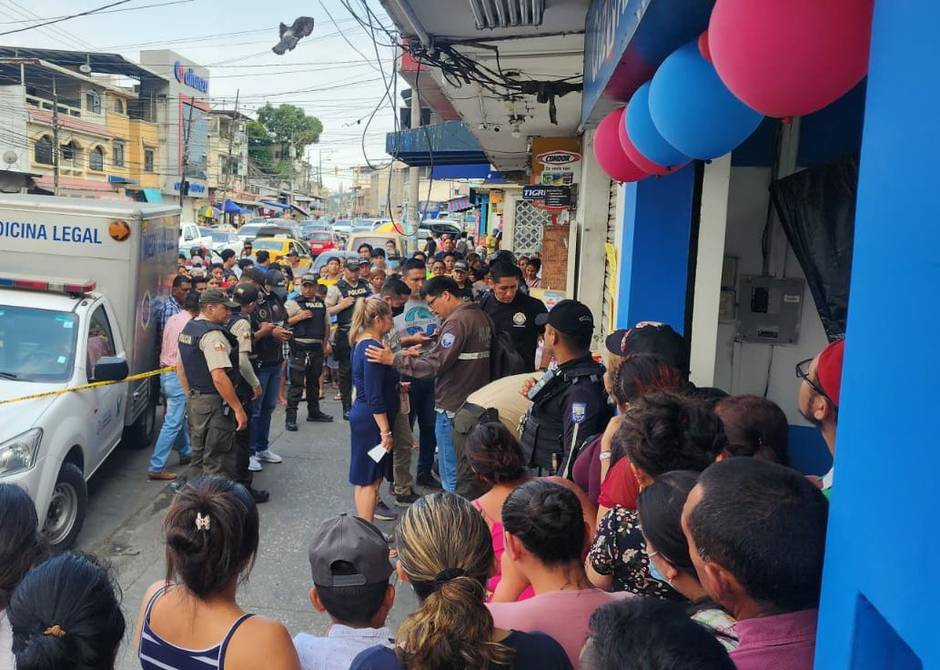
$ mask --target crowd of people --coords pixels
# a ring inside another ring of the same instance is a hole
[[[168,480],[167,460],[174,447],[193,475],[177,492],[165,520],[166,576],[146,591],[132,638],[142,668],[399,669],[519,668],[804,670],[812,667],[832,472],[817,480],[789,468],[787,417],[771,400],[694,386],[689,380],[689,343],[668,324],[643,322],[607,336],[603,361],[592,355],[595,317],[583,303],[565,299],[549,310],[527,291],[538,287],[538,258],[461,251],[446,237],[437,248],[388,264],[396,250],[363,246],[351,260],[329,259],[321,276],[302,274],[295,283],[289,266],[275,267],[259,251],[226,288],[225,267],[218,286],[195,287],[196,278],[180,273],[162,313],[162,364],[176,369],[161,378],[168,413],[150,465],[150,478]],[[296,431],[300,401],[307,402],[307,422],[332,421],[320,408],[322,370],[333,357],[344,419],[349,420],[349,479],[355,513],[329,517],[312,532],[309,547],[311,607],[332,621],[326,636],[301,633],[292,638],[282,623],[247,612],[238,603],[238,586],[249,577],[260,545],[258,505],[270,496],[252,487],[251,472],[282,459],[267,446],[271,420],[286,367],[286,429]],[[71,552],[48,559],[32,504],[22,489],[0,484],[0,666],[29,670],[111,668],[126,626],[113,578],[94,557]],[[797,367],[799,409],[835,450],[843,344],[840,340]],[[419,602],[394,632],[386,623],[396,597],[396,583],[412,588]],[[400,513],[381,502],[382,481],[387,481]],[[373,524],[401,516],[391,535]]]

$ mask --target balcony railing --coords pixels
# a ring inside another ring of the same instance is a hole
[[[26,100],[27,104],[37,108],[52,111],[56,105],[53,101],[35,96],[27,95]],[[68,115],[74,117],[81,117],[81,108],[64,104],[59,101],[58,108],[58,113]]]

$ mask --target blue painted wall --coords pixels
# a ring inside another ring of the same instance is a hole
[[[626,186],[623,228],[620,250],[617,323],[619,327],[627,327],[644,320],[659,321],[669,324],[680,333],[684,330],[695,168],[691,165],[677,173],[658,178],[649,178]]]
[[[939,359],[934,338],[940,327],[937,290],[940,285],[940,208],[936,174],[940,132],[934,111],[940,104],[940,88],[936,84],[940,53],[935,27],[940,25],[940,5],[933,0],[876,1],[858,191],[853,269],[840,419],[821,611],[815,667],[827,670],[882,668],[940,668],[940,653],[935,612],[940,596],[936,567],[940,551],[936,494],[940,461],[940,441],[937,435]],[[904,324],[899,332],[886,324]],[[886,327],[896,333],[886,340]]]

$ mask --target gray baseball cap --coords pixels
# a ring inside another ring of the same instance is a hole
[[[208,288],[200,294],[199,303],[200,307],[212,304],[222,304],[232,309],[240,307],[239,303],[233,301],[225,292],[220,289],[214,288]]]
[[[323,521],[315,532],[309,548],[308,555],[314,584],[327,587],[359,586],[387,581],[394,570],[389,561],[389,546],[380,530],[370,523],[358,517],[342,514]],[[355,574],[333,575],[332,566],[338,561],[347,562],[354,566]]]

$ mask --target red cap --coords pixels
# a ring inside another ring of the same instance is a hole
[[[844,344],[844,338],[831,343],[819,353],[816,370],[817,382],[836,406],[840,406],[840,391],[842,375]]]

